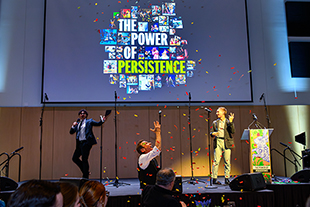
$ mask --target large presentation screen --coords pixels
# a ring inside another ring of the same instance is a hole
[[[246,5],[244,0],[175,0],[169,1],[147,0],[46,0],[45,40],[42,95],[47,94],[51,103],[110,103],[116,101],[126,103],[144,102],[148,103],[179,102],[187,102],[191,96],[191,102],[247,102],[252,101],[251,78],[248,43]]]

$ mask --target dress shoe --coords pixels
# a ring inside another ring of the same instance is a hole
[[[213,184],[220,185],[222,185],[221,182],[216,179],[213,179]]]
[[[227,178],[225,178],[225,184],[229,185],[230,183],[229,179]]]

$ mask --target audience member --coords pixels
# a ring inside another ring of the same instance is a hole
[[[97,181],[88,181],[84,183],[79,192],[80,194],[80,198],[81,206],[84,207],[105,207],[107,203],[108,197],[108,191],[106,191],[105,186],[101,183]]]
[[[31,180],[25,183],[24,183],[18,188],[15,191],[11,196],[9,201],[8,202],[7,206],[10,207],[62,207],[63,205],[63,197],[61,193],[59,184],[57,183],[53,183],[48,181],[40,180]]]
[[[156,185],[150,185],[146,186],[142,192],[142,207],[159,207],[157,206],[164,207],[186,207],[186,204],[182,201],[180,201],[173,196],[173,194],[172,190],[174,186],[175,179],[175,175],[174,171],[170,168],[166,168],[161,170],[157,173],[156,181]]]
[[[80,207],[80,199],[79,195],[78,188],[77,186],[68,182],[59,182],[60,187],[62,195],[63,195],[63,207]]]

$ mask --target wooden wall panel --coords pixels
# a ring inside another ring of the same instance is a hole
[[[39,179],[39,175],[40,141],[40,128],[39,123],[41,112],[41,108],[24,107],[22,108],[21,125],[21,145],[25,147],[22,153],[22,171],[21,180]],[[13,130],[15,129],[10,129]]]
[[[162,116],[161,120],[162,126],[162,167],[165,168],[169,167],[173,169],[177,174],[181,175],[182,165],[182,161],[181,156],[182,158],[181,145],[181,140],[180,138],[181,128],[179,120],[180,120],[180,116],[179,109],[176,107],[170,107],[162,109]]]
[[[149,130],[153,125],[153,121],[158,120],[158,111],[162,110],[163,167],[172,167],[179,175],[191,177],[189,143],[188,106],[179,107],[173,106],[168,107],[157,106],[155,107],[118,107],[117,121],[118,147],[118,178],[138,177],[136,168],[138,155],[135,151],[136,143],[141,139],[150,140],[154,145],[155,135]],[[70,177],[81,177],[81,173],[71,159],[75,148],[75,135],[70,135],[69,131],[72,124],[78,117],[77,113],[82,107],[46,107],[43,118],[42,179],[58,179],[66,175]],[[21,180],[37,179],[39,175],[39,154],[40,128],[39,124],[41,112],[41,108],[23,107],[25,108],[0,108],[0,113],[4,118],[0,120],[1,139],[0,152],[11,152],[23,145],[25,150],[21,151],[22,159]],[[279,142],[289,144],[296,153],[301,154],[302,146],[294,141],[294,135],[304,131],[309,135],[310,106],[268,106],[271,122],[270,127],[276,129],[271,137],[271,147],[283,152],[285,148]],[[228,112],[234,112],[236,129],[235,138],[236,148],[232,150],[232,175],[237,175],[249,172],[249,145],[244,141],[240,140],[243,131],[253,120],[252,113],[256,114],[260,123],[267,127],[266,115],[264,106],[227,106]],[[191,106],[191,123],[193,143],[194,176],[205,176],[209,175],[208,150],[208,139],[207,120],[208,116],[203,107]],[[114,111],[102,127],[103,157],[103,178],[114,179],[116,175],[115,170],[115,134]],[[100,149],[101,127],[93,127],[98,144],[93,146],[90,156],[90,162],[91,178],[100,178]],[[275,175],[284,176],[284,164],[283,159],[280,155],[273,153],[274,157],[273,164]],[[89,117],[99,121],[99,115],[114,107],[87,107]],[[10,166],[10,177],[17,181],[18,167],[18,159],[14,158]],[[290,177],[295,171],[293,164],[287,163],[287,172]],[[210,125],[216,117],[215,113],[218,106],[212,106],[212,112],[210,116]],[[224,175],[223,161],[220,163],[219,176]],[[211,157],[213,160],[213,141],[211,141]],[[291,155],[287,152],[288,158],[293,159]]]
[[[271,138],[272,141],[271,148],[277,149],[279,152],[283,154],[283,152],[286,147],[280,144],[281,142],[290,146],[293,151],[300,155],[303,149],[302,145],[295,142],[295,135],[296,135],[302,132],[306,132],[306,138],[307,145],[306,149],[310,148],[309,147],[309,142],[307,136],[309,136],[310,112],[310,106],[280,106],[282,107],[271,106],[270,110],[272,125],[275,128],[274,133]],[[272,151],[273,159],[273,166],[274,174],[280,176],[285,176],[284,159],[280,154]],[[291,176],[295,173],[295,169],[294,165],[287,161],[287,176]],[[287,149],[286,155],[290,160],[294,161],[294,158],[291,153]],[[298,166],[298,170],[302,170],[302,162],[298,157],[298,161],[301,166]]]
[[[3,153],[7,153],[8,155],[15,150],[22,146],[21,144],[20,137],[21,131],[20,127],[21,121],[21,108],[17,108],[13,107],[15,108],[0,108],[0,117],[1,115],[0,124],[0,130],[1,134],[0,139],[0,154]],[[16,181],[18,181],[18,172],[19,160],[18,156],[14,156],[10,161],[9,173],[9,177]],[[0,163],[4,162],[7,158],[7,156],[3,155],[0,158]],[[24,150],[23,150],[19,152],[22,156]],[[4,165],[0,165],[0,169],[2,169]],[[1,172],[1,176],[4,176],[3,172]],[[23,160],[23,155],[22,158]]]
[[[43,114],[42,141],[42,159],[41,178],[44,179],[48,179],[53,178],[53,157],[54,153],[53,149],[54,145],[54,116],[54,108],[50,107],[46,107]],[[42,108],[41,111],[42,113]]]
[[[149,112],[148,107],[125,107],[119,110],[118,121],[118,148],[118,176],[121,178],[137,177],[137,154],[135,150],[136,145],[133,143],[137,143],[141,139],[151,141],[153,145],[156,137],[152,134],[150,134],[150,123]]]

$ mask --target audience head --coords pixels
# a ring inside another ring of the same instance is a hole
[[[75,185],[68,182],[59,182],[60,187],[62,195],[63,195],[63,207],[80,207],[80,200],[79,196],[78,187]]]
[[[166,168],[161,170],[157,173],[156,180],[156,184],[160,186],[162,186],[170,190],[173,188],[175,179],[175,175],[174,171],[170,168]]]
[[[62,207],[63,205],[63,197],[61,193],[59,184],[50,182],[49,181],[39,180],[31,180],[25,183],[24,183],[18,188],[15,191],[11,196],[9,201],[8,202],[7,206],[10,207]]]
[[[108,197],[105,188],[105,186],[101,183],[97,181],[88,181],[84,183],[79,192],[80,192],[80,198],[81,206],[84,207],[102,207],[106,206],[107,201]]]

